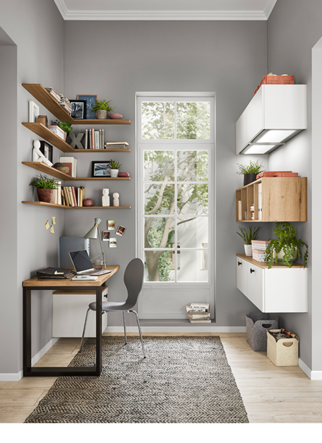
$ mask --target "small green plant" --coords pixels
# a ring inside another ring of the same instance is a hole
[[[38,189],[56,189],[56,180],[42,175],[41,174],[38,176],[36,176],[32,178],[29,184],[29,186],[32,186]]]
[[[109,112],[113,110],[113,108],[109,106],[109,103],[112,101],[100,100],[102,101],[96,100],[96,104],[93,106],[92,104],[92,111],[103,110],[107,111]]]
[[[56,124],[65,132],[68,134],[71,132],[72,132],[73,129],[70,123],[68,122],[61,122],[58,120],[56,120]]]
[[[239,168],[239,171],[236,173],[240,175],[252,174],[256,174],[256,175],[263,171],[262,170],[263,165],[262,161],[259,165],[259,160],[255,160],[257,161],[250,161],[250,162],[248,166],[245,166],[241,164],[237,164]]]
[[[282,262],[289,267],[291,267],[294,256],[301,257],[301,247],[306,246],[306,251],[304,255],[304,266],[308,265],[307,264],[308,252],[308,245],[301,240],[296,238],[296,230],[292,224],[288,222],[276,222],[276,228],[273,232],[278,239],[271,239],[268,247],[265,252],[265,258],[269,263],[269,268],[271,268],[274,261],[277,265],[278,259],[277,255],[280,251],[284,251],[284,255],[282,259]],[[274,250],[275,252],[275,260],[274,258]]]
[[[240,226],[239,228],[241,232],[236,232],[244,241],[246,245],[251,245],[251,241],[254,240],[256,240],[258,237],[258,232],[260,229],[260,227],[255,229],[256,228],[251,227],[248,229]]]
[[[120,169],[121,165],[118,161],[111,160],[110,163],[110,169],[114,169],[116,170]]]

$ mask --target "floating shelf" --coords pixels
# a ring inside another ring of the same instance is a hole
[[[123,119],[87,119],[83,120],[77,119],[73,119],[68,113],[52,96],[41,84],[28,84],[24,83],[21,85],[51,113],[57,118],[61,121],[66,121],[74,125],[130,125],[132,121]]]
[[[131,206],[117,206],[119,207],[111,206],[92,206],[74,207],[61,205],[50,203],[31,201],[22,201],[23,204],[36,205],[36,206],[49,207],[53,207],[63,209],[131,209]]]
[[[22,164],[52,176],[59,179],[67,181],[87,181],[92,180],[90,181],[109,180],[117,180],[121,181],[128,180],[132,179],[129,177],[97,177],[72,177],[58,170],[43,163],[37,162],[22,162]]]

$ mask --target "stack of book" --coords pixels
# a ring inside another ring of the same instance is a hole
[[[188,316],[190,323],[211,323],[210,314],[210,307],[209,303],[191,303],[190,306],[186,306],[186,311],[188,314]]]
[[[85,187],[82,186],[78,188],[77,187],[73,187],[63,186],[61,189],[61,204],[64,206],[78,207],[82,207],[83,206],[83,202],[85,198]]]
[[[70,114],[71,114],[71,104],[69,100],[61,94],[57,94],[52,88],[48,87],[46,87],[47,92],[49,92],[56,101]]]
[[[104,149],[104,129],[97,129],[91,128],[93,129],[86,129],[85,132],[84,140],[83,141],[84,149]]]
[[[129,145],[129,143],[125,142],[106,142],[104,147],[106,148],[104,149],[123,149],[128,147]]]
[[[72,177],[76,177],[77,159],[73,157],[60,157],[59,162],[63,164],[69,168],[69,172],[67,174],[71,176]]]

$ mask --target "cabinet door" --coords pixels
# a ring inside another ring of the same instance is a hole
[[[247,116],[247,131],[246,135],[247,139],[247,143],[249,143],[262,132],[264,126],[263,111],[263,92],[261,87],[251,101],[248,106],[246,110]]]
[[[251,264],[249,264],[248,279],[247,296],[252,303],[262,311],[264,306],[263,302],[264,294],[264,270]]]
[[[247,287],[248,279],[249,267],[249,263],[238,257],[237,258],[237,263],[236,261],[237,271],[237,287],[243,294],[247,296]]]

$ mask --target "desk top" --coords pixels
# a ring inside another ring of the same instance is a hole
[[[23,287],[50,287],[54,288],[65,287],[71,286],[69,287],[98,287],[102,285],[112,276],[119,270],[120,266],[118,265],[107,265],[105,270],[111,270],[112,272],[98,277],[98,279],[94,281],[72,281],[72,279],[52,279],[40,280],[36,277],[23,281]]]

